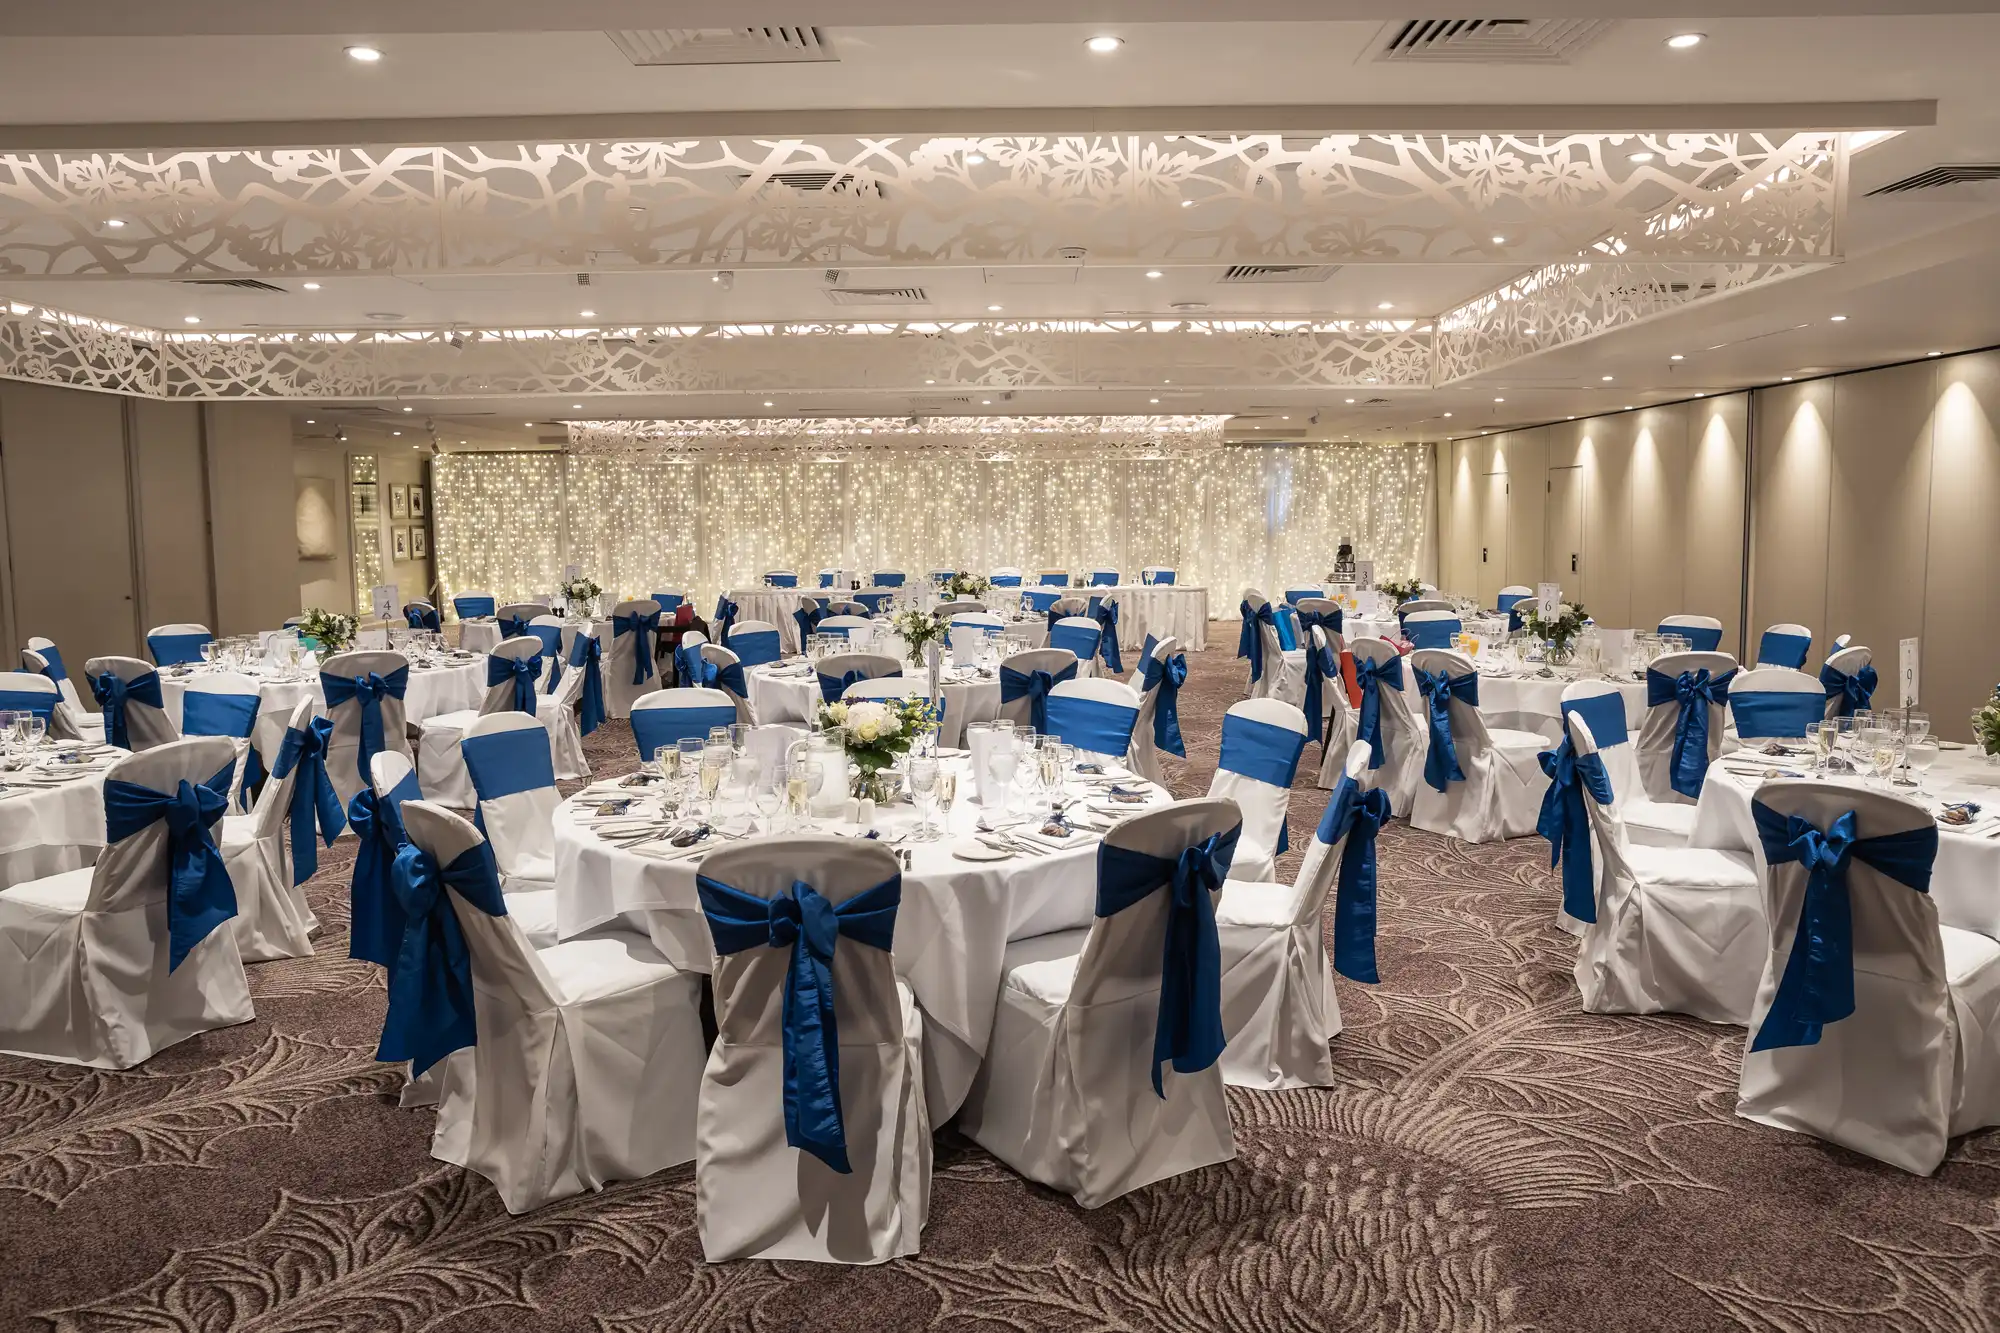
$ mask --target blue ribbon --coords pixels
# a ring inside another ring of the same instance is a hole
[[[1403,635],[1415,649],[1447,649],[1451,647],[1452,636],[1462,631],[1462,622],[1456,618],[1434,621],[1413,621],[1406,617],[1401,624]]]
[[[1325,726],[1325,707],[1323,699],[1323,681],[1327,679],[1339,680],[1339,662],[1331,646],[1320,647],[1309,635],[1305,652],[1305,710],[1308,740],[1322,742],[1323,748],[1330,737],[1330,729]]]
[[[1067,649],[1076,655],[1080,662],[1089,660],[1098,654],[1103,635],[1094,627],[1089,627],[1053,625],[1049,633],[1048,647]]]
[[[580,696],[580,734],[587,736],[599,727],[607,716],[602,684],[602,643],[594,634],[578,633],[571,648],[570,662],[571,668],[581,668],[584,673],[584,683]]]
[[[1097,916],[1112,916],[1162,888],[1170,888],[1159,1004],[1152,1058],[1152,1078],[1156,1094],[1165,1099],[1160,1065],[1170,1060],[1177,1073],[1192,1074],[1213,1066],[1225,1044],[1220,1001],[1220,952],[1212,895],[1224,882],[1241,832],[1240,824],[1168,859],[1103,842],[1099,851]]]
[[[1327,611],[1298,608],[1293,612],[1296,616],[1302,641],[1309,644],[1312,638],[1311,631],[1315,627],[1325,629],[1331,642],[1333,637],[1343,633],[1344,614],[1338,609]]]
[[[1307,740],[1303,733],[1240,715],[1226,713],[1223,722],[1218,768],[1283,789],[1290,789]],[[1280,827],[1274,853],[1281,855],[1289,849],[1288,818]]]
[[[1440,793],[1447,791],[1450,782],[1466,780],[1456,752],[1450,721],[1449,703],[1454,697],[1476,707],[1478,702],[1478,675],[1472,671],[1453,678],[1447,671],[1431,672],[1418,668],[1416,672],[1420,694],[1425,699],[1429,734],[1429,745],[1424,772],[1425,782]]]
[[[91,678],[92,692],[102,711],[106,739],[111,745],[130,750],[128,707],[134,703],[147,705],[157,709],[165,709],[160,681],[156,672],[148,671],[127,682],[110,671]]]
[[[753,666],[778,661],[782,657],[781,638],[776,628],[762,631],[733,632],[727,645],[738,657],[743,666]]]
[[[1296,610],[1288,604],[1272,607],[1273,621],[1278,634],[1280,650],[1287,652],[1294,651],[1299,647],[1299,631],[1297,627]]]
[[[1137,708],[1106,701],[1074,696],[1053,696],[1047,701],[1046,710],[1048,732],[1078,749],[1098,754],[1121,756],[1128,752],[1137,717]]]
[[[1178,719],[1177,695],[1189,675],[1185,654],[1177,653],[1164,662],[1149,654],[1145,661],[1142,692],[1158,691],[1153,718],[1153,735],[1156,748],[1186,759],[1185,745]]]
[[[801,649],[808,639],[818,630],[819,623],[827,616],[823,609],[816,607],[810,610],[802,607],[792,613],[799,630]]]
[[[1092,571],[1089,581],[1090,586],[1116,586],[1119,582],[1119,574],[1115,571]]]
[[[1856,672],[1851,675],[1841,672],[1829,663],[1822,666],[1819,677],[1827,698],[1837,700],[1832,716],[1839,717],[1849,716],[1859,709],[1870,708],[1873,693],[1878,683],[1878,674],[1872,664],[1865,664]]]
[[[1811,636],[1767,631],[1760,638],[1757,656],[1758,665],[1768,665],[1802,669],[1810,656]]]
[[[108,779],[103,786],[108,844],[115,844],[163,819],[168,827],[169,889],[167,907],[169,930],[169,972],[176,970],[187,954],[218,926],[238,913],[234,888],[210,830],[226,811],[232,764],[201,784],[181,779],[172,795],[124,780]]]
[[[765,576],[765,581],[768,586],[775,588],[796,588],[798,583],[797,574],[788,572],[773,572]]]
[[[525,636],[528,632],[529,621],[512,616],[502,615],[498,617],[498,629],[502,639]]]
[[[1561,866],[1564,911],[1579,922],[1596,922],[1594,872],[1587,810],[1582,802],[1586,791],[1601,805],[1610,805],[1614,798],[1608,774],[1599,755],[1577,756],[1572,741],[1566,736],[1554,749],[1541,752],[1537,761],[1550,779],[1539,813],[1536,831],[1551,844],[1551,867]]]
[[[200,662],[202,658],[200,649],[203,645],[213,641],[213,635],[206,633],[186,633],[188,634],[148,635],[147,642],[149,651],[158,665],[171,666]]]
[[[59,683],[69,677],[58,647],[52,643],[35,650],[44,660],[45,664],[42,674]]]
[[[1678,707],[1669,780],[1674,791],[1693,800],[1699,798],[1709,764],[1711,705],[1727,705],[1731,683],[1737,673],[1733,668],[1714,678],[1706,667],[1694,672],[1682,672],[1672,678],[1650,668],[1647,673],[1647,695],[1649,708],[1677,701]]]
[[[492,616],[496,614],[496,599],[490,596],[462,596],[453,598],[454,611],[461,620]]]
[[[733,725],[738,719],[734,706],[695,706],[691,707],[659,707],[633,710],[630,719],[636,745],[642,761],[651,759],[659,748],[676,744],[681,739],[693,736],[705,740],[712,727]]]
[[[0,710],[31,713],[52,727],[55,708],[63,698],[57,690],[0,690]]]
[[[683,594],[673,592],[652,592],[649,597],[659,604],[663,612],[673,613],[687,600]]]
[[[834,572],[822,571],[817,576],[817,586],[821,588],[832,588],[834,581]]]
[[[261,704],[259,695],[239,695],[190,690],[183,695],[182,735],[224,736],[249,742],[252,738]],[[243,780],[239,789],[239,809],[250,809],[252,791],[265,780],[265,772],[261,757],[254,744],[246,745]]]
[[[740,698],[747,698],[748,692],[747,675],[741,662],[722,665],[711,662],[701,653],[699,645],[694,645],[692,659],[687,665],[692,669],[689,675],[690,682],[698,687],[722,689]]]
[[[430,853],[412,843],[401,846],[389,868],[389,883],[405,920],[395,959],[389,966],[387,1012],[376,1060],[391,1062],[408,1060],[417,1076],[456,1050],[476,1045],[476,1008],[470,951],[446,888],[491,917],[507,916],[500,880],[486,843],[475,844],[442,868]]]
[[[1377,918],[1377,836],[1393,814],[1388,792],[1379,789],[1363,791],[1352,777],[1343,777],[1334,790],[1317,831],[1316,839],[1329,846],[1345,837],[1346,841],[1339,864],[1334,909],[1334,969],[1349,979],[1372,984],[1378,982],[1375,945]]]
[[[1260,680],[1264,669],[1263,646],[1259,625],[1271,625],[1275,629],[1275,617],[1268,602],[1254,611],[1246,599],[1239,606],[1242,624],[1236,657],[1250,660],[1252,684]]]
[[[534,716],[536,712],[536,684],[542,673],[543,662],[539,656],[527,658],[509,658],[494,654],[487,658],[487,684],[489,688],[512,682],[511,710]]]
[[[904,586],[906,579],[905,573],[900,571],[877,571],[871,577],[872,582],[875,586],[893,588]]]
[[[401,847],[408,841],[399,809],[404,801],[422,799],[414,771],[410,772],[387,795],[377,798],[371,786],[364,786],[348,805],[346,817],[359,842],[350,887],[350,957],[392,967],[404,928],[404,915],[390,888],[389,869]]]
[[[724,594],[719,597],[713,619],[713,628],[716,641],[720,643],[726,643],[728,634],[740,612],[739,605]]]
[[[478,802],[482,803],[528,791],[555,788],[551,746],[546,729],[526,727],[465,737],[461,747]]]
[[[441,615],[436,608],[412,604],[404,609],[408,628],[435,632],[441,631]]]
[[[1675,635],[1687,639],[1693,651],[1713,652],[1719,650],[1722,638],[1722,629],[1681,624],[1663,623],[1657,627],[1657,633]]]
[[[634,670],[631,684],[638,687],[655,674],[653,660],[655,648],[655,638],[661,615],[657,611],[648,615],[613,616],[612,620],[614,641],[618,637],[628,634],[637,635],[634,645]]]
[[[563,672],[563,659],[561,651],[562,627],[558,625],[537,625],[530,623],[526,629],[526,633],[540,639],[542,646],[542,656],[547,659],[548,671],[547,692],[553,694]]]
[[[788,892],[766,900],[698,873],[697,889],[717,955],[728,956],[761,946],[791,950],[783,1000],[783,1101],[787,1143],[841,1174],[851,1174],[840,1093],[839,1045],[832,964],[840,937],[885,952],[891,951],[902,880],[898,874],[836,905],[803,881],[795,881]]]
[[[399,667],[386,676],[373,672],[361,677],[343,677],[321,672],[322,691],[330,713],[350,699],[358,699],[360,707],[360,744],[357,763],[361,781],[364,786],[369,785],[372,759],[385,748],[381,703],[384,696],[403,700],[407,691],[409,668]]]
[[[1047,732],[1047,698],[1054,685],[1059,682],[1076,678],[1077,666],[1072,664],[1055,673],[1038,669],[1026,674],[1004,665],[999,668],[1000,696],[1002,704],[1013,702],[1025,697],[1030,699],[1031,722],[1034,732]]]
[[[272,773],[279,781],[294,773],[289,812],[293,885],[299,885],[318,870],[318,849],[312,836],[316,816],[321,839],[330,846],[347,822],[324,762],[335,725],[330,717],[313,717],[304,728],[287,728]]]
[[[857,670],[849,670],[838,676],[822,673],[816,673],[823,702],[830,704],[839,701],[848,685],[871,679],[867,671]]]
[[[1357,722],[1357,739],[1368,742],[1371,748],[1369,770],[1379,769],[1386,760],[1386,748],[1383,740],[1380,718],[1382,688],[1386,686],[1400,692],[1404,686],[1403,663],[1400,655],[1378,662],[1356,657],[1356,679],[1361,698]]]
[[[1097,606],[1093,614],[1100,628],[1099,652],[1105,664],[1112,672],[1122,674],[1124,670],[1118,642],[1119,608],[1117,602],[1101,601]]]
[[[1869,839],[1858,838],[1855,812],[1845,812],[1824,832],[1798,815],[1781,815],[1760,801],[1752,801],[1752,811],[1764,856],[1770,866],[1795,861],[1807,867],[1808,878],[1790,954],[1770,1007],[1750,1049],[1754,1051],[1817,1044],[1824,1025],[1839,1021],[1854,1012],[1852,916],[1847,873],[1851,859],[1858,859],[1916,892],[1927,893],[1939,840],[1935,825]]]

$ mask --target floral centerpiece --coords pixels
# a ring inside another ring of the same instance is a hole
[[[307,645],[325,654],[342,652],[354,642],[358,623],[356,617],[317,607],[308,607],[304,612],[296,628]]]
[[[949,599],[963,599],[976,600],[983,599],[991,588],[988,578],[960,570],[943,584],[942,592]]]
[[[1397,604],[1418,599],[1422,593],[1422,581],[1414,576],[1400,580],[1386,580],[1377,583],[1376,589]]]
[[[2000,685],[1996,685],[1991,697],[1972,717],[1972,728],[1974,737],[1986,755],[2000,757]]]
[[[585,576],[579,576],[562,581],[557,587],[567,606],[573,610],[580,607],[587,610],[594,607],[603,590],[595,581]]]
[[[1540,601],[1531,599],[1518,604],[1524,629],[1532,636],[1548,643],[1557,662],[1567,661],[1575,638],[1582,632],[1589,620],[1588,613],[1580,603],[1558,602],[1553,617],[1543,617]]]
[[[937,713],[929,700],[919,697],[823,703],[817,712],[822,728],[843,728],[845,752],[856,771],[851,784],[852,795],[886,800],[892,787],[881,775],[907,753],[918,738],[937,729]]]
[[[916,608],[908,608],[897,613],[891,620],[891,624],[907,645],[909,662],[920,667],[925,665],[924,647],[931,642],[942,643],[948,639],[949,626],[948,618],[932,612]]]

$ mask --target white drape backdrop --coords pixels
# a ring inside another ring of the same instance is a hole
[[[900,568],[917,577],[930,568],[1116,568],[1134,582],[1144,565],[1173,565],[1181,583],[1210,588],[1212,614],[1228,614],[1245,585],[1276,594],[1286,583],[1323,578],[1344,538],[1386,578],[1420,571],[1428,560],[1431,470],[1422,445],[1229,447],[1194,459],[969,461],[922,456],[837,463],[769,453],[668,463],[544,453],[468,453],[440,456],[433,468],[436,557],[445,595],[472,588],[506,600],[551,591],[572,562],[610,591],[626,597],[665,587],[689,588],[706,611],[720,591],[752,583],[765,569],[794,568],[807,580],[819,567]]]

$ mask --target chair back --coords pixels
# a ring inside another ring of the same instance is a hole
[[[899,676],[903,673],[900,661],[890,655],[859,651],[830,654],[822,659],[815,667],[822,700],[831,703],[841,698],[846,687],[855,681]]]
[[[613,717],[623,715],[636,697],[650,689],[657,678],[656,656],[658,645],[658,629],[647,632],[642,622],[660,614],[660,604],[649,598],[622,601],[614,605],[611,622],[600,627],[600,640],[603,644],[601,672],[608,711]],[[619,631],[618,620],[624,620],[628,626],[623,633]]]
[[[1299,614],[1344,615],[1342,605],[1334,600],[1318,595],[1316,589],[1312,594],[1300,599],[1294,605]]]
[[[1643,793],[1637,746],[1628,726],[1625,698],[1615,685],[1603,680],[1584,680],[1567,685],[1561,692],[1560,712],[1566,729],[1571,715],[1580,715],[1588,725],[1595,749],[1604,764],[1615,802],[1622,808],[1625,803]],[[1667,740],[1671,746],[1671,729]]]
[[[1351,832],[1347,827],[1332,828],[1342,797],[1341,784],[1352,783],[1357,791],[1364,790],[1370,755],[1369,745],[1358,741],[1350,745],[1344,755],[1342,777],[1337,783],[1321,820],[1307,846],[1283,919],[1287,925],[1300,925],[1321,920],[1338,883],[1341,863]],[[1323,932],[1314,933],[1323,939]]]
[[[845,598],[829,598],[824,609],[828,618],[845,617],[866,620],[873,614],[870,607],[860,602]]]
[[[136,753],[179,739],[180,731],[164,708],[138,696],[143,693],[150,696],[159,686],[157,673],[153,665],[131,657],[107,656],[90,659],[85,663],[85,674],[92,683],[93,693],[98,693],[103,676],[113,676],[134,690],[127,698],[125,715],[130,747]],[[111,739],[109,718],[107,718],[107,740]]]
[[[995,587],[1006,587],[1017,588],[1022,585],[1023,575],[1019,568],[1011,567],[1002,567],[992,571],[989,575],[988,583]]]
[[[770,622],[746,619],[737,621],[728,632],[724,645],[736,654],[745,668],[779,661],[782,655],[782,641],[778,627]]]
[[[836,582],[845,572],[838,569],[823,569],[817,572],[817,586],[822,589],[834,587]]]
[[[900,588],[906,584],[906,575],[904,571],[893,569],[875,570],[870,578],[870,586],[880,588]]]
[[[1317,585],[1307,585],[1284,590],[1283,596],[1286,603],[1293,606],[1300,606],[1305,600],[1323,600],[1323,589]]]
[[[496,616],[502,638],[512,638],[525,633],[530,623],[536,618],[548,614],[548,608],[544,603],[524,601],[504,605],[498,608]]]
[[[544,670],[544,693],[554,693],[560,683],[560,673],[567,661],[568,636],[564,633],[568,627],[563,619],[549,614],[540,614],[530,619],[524,631],[540,639],[543,646],[542,654],[546,659]]]
[[[1119,571],[1112,569],[1095,569],[1090,572],[1089,579],[1089,586],[1117,586],[1120,582],[1120,576]]]
[[[1496,599],[1496,610],[1503,613],[1511,612],[1517,603],[1535,597],[1534,589],[1525,585],[1510,585],[1499,589]]]
[[[402,613],[408,628],[421,631],[437,632],[441,629],[442,619],[435,605],[425,599],[417,599],[403,604]]]
[[[780,588],[794,588],[798,586],[798,576],[796,572],[791,570],[772,570],[764,573],[762,579],[768,586]]]
[[[1811,657],[1812,632],[1808,627],[1793,623],[1780,623],[1768,627],[1760,637],[1755,665],[1784,667],[1803,670]]]
[[[928,691],[925,681],[915,677],[888,676],[855,681],[844,688],[839,696],[841,701],[896,699],[927,697]]]
[[[1403,618],[1402,629],[1404,636],[1415,649],[1450,649],[1452,637],[1462,631],[1462,623],[1456,614],[1448,609],[1436,610],[1427,609],[1413,612]]]
[[[464,731],[460,748],[478,800],[479,818],[502,874],[513,874],[532,857],[550,861],[554,855],[553,818],[561,799],[555,781],[549,730],[535,718],[516,712],[504,712],[481,717]]]
[[[1648,800],[1680,804],[1695,798],[1675,791],[1674,778],[1682,709],[1677,696],[1647,707],[1631,750],[1640,787]],[[1685,674],[1699,682],[1704,671],[1710,684],[1725,680],[1730,693],[1741,686],[1736,658],[1728,653],[1692,651],[1662,655],[1648,667],[1647,686],[1649,699]],[[1682,756],[1687,766],[1682,786],[1693,786],[1696,771],[1705,774],[1707,764],[1719,756],[1728,718],[1727,703],[1712,703],[1707,707],[1705,755],[1688,752]],[[1604,729],[1593,720],[1593,730],[1602,748],[1608,749]],[[1628,793],[1619,792],[1621,804]]]
[[[1407,617],[1413,614],[1429,612],[1442,612],[1453,613],[1454,609],[1448,601],[1426,597],[1420,597],[1399,604],[1396,608],[1396,614],[1400,617]]]
[[[1128,754],[1139,717],[1141,700],[1137,691],[1123,681],[1095,678],[1059,682],[1051,691],[1046,710],[1047,732],[1082,752],[1121,760]]]
[[[32,713],[43,720],[52,736],[57,733],[56,715],[58,709],[64,702],[58,683],[35,670],[15,672],[0,672],[0,710]]]
[[[171,894],[170,833],[168,821],[162,817],[107,845],[94,862],[85,908],[88,913],[122,911],[167,901]],[[197,737],[173,740],[114,761],[104,772],[104,784],[130,783],[171,797],[182,781],[201,787],[229,770],[235,754],[233,743],[222,737]],[[163,912],[157,922],[159,953],[164,957],[168,922]],[[222,825],[219,816],[208,831],[219,846]]]
[[[663,612],[670,614],[675,611],[689,599],[685,589],[675,588],[667,588],[650,592],[649,597],[659,605]]]
[[[1148,566],[1142,573],[1142,581],[1158,585],[1172,585],[1176,583],[1177,571],[1171,567]]]
[[[76,684],[72,679],[58,648],[52,640],[39,636],[29,638],[22,662],[28,669],[47,676],[56,681],[66,703],[80,713],[88,711]],[[31,651],[42,660],[38,662],[30,661],[27,655]]]
[[[659,748],[675,746],[682,738],[697,737],[705,740],[711,728],[736,723],[737,713],[732,697],[723,690],[697,687],[657,690],[642,696],[633,703],[630,721],[641,762],[651,760]]]
[[[489,663],[504,663],[510,671],[514,662],[535,663],[544,656],[544,642],[538,635],[524,634],[504,639],[489,653]],[[488,685],[478,711],[483,716],[509,711],[527,711],[518,709],[514,677],[510,674]],[[530,702],[543,686],[539,677],[530,683]],[[489,666],[489,681],[495,669]],[[541,672],[546,675],[546,663]]]
[[[1009,700],[1005,673],[1011,671],[1030,678],[1037,672],[1046,672],[1059,683],[1066,671],[1073,679],[1078,672],[1078,655],[1059,646],[1021,651],[1008,656],[1001,661],[1002,685],[998,714],[1000,718],[1014,722],[1017,727],[1031,727],[1034,721],[1033,699],[1026,694]]]
[[[1165,730],[1167,746],[1173,745],[1180,736],[1178,713],[1178,686],[1173,686],[1174,700],[1171,728],[1162,728],[1159,718],[1163,691],[1170,687],[1165,677],[1152,689],[1146,689],[1147,664],[1157,659],[1165,668],[1180,651],[1177,638],[1171,635],[1157,639],[1148,634],[1133,674],[1126,682],[1139,699],[1139,711],[1135,721],[1128,764],[1136,773],[1150,781],[1165,785],[1165,775],[1160,759],[1163,748],[1160,733]],[[1184,758],[1185,742],[1179,739],[1180,749],[1167,751]]]
[[[456,889],[447,885],[445,894],[463,934],[470,965],[478,1029],[497,1032],[528,1026],[533,1015],[554,1011],[560,990],[511,915],[494,914],[464,899]],[[486,841],[475,825],[444,807],[421,799],[402,802],[401,816],[410,843],[430,855],[442,869]]]
[[[1072,1006],[1105,1005],[1160,990],[1172,891],[1170,887],[1153,892],[1122,910],[1097,914],[1090,927],[1067,1002]],[[1126,849],[1165,860],[1175,860],[1185,850],[1237,829],[1247,836],[1242,813],[1231,799],[1187,799],[1125,819],[1108,831],[1102,846]],[[1129,1019],[1134,1041],[1148,1042],[1155,1026],[1155,1014],[1132,1014]],[[1099,871],[1101,887],[1104,855],[1100,850]],[[1211,904],[1220,897],[1220,889],[1211,895]]]
[[[361,695],[355,694],[327,707],[335,725],[326,756],[326,769],[344,806],[367,782],[364,763],[363,740],[373,734],[372,726],[365,730],[369,710]],[[328,698],[329,680],[348,683],[380,677],[393,688],[395,674],[402,671],[406,689],[409,660],[401,652],[368,650],[339,653],[325,659],[320,668],[322,698]],[[374,705],[380,725],[380,749],[411,758],[403,694],[384,691]]]
[[[496,597],[489,592],[468,591],[452,597],[453,612],[461,621],[465,620],[495,617],[498,605]]]
[[[822,620],[817,628],[817,632],[849,639],[855,630],[871,631],[874,623],[869,616],[858,614],[829,615]]]
[[[1739,672],[1730,689],[1729,708],[1740,741],[1782,739],[1803,740],[1808,724],[1826,716],[1826,695],[1819,681],[1806,673],[1783,668],[1758,668]]]
[[[1048,646],[1054,649],[1063,649],[1073,653],[1079,661],[1091,661],[1097,654],[1102,635],[1101,627],[1086,616],[1071,614],[1058,619],[1049,629]]]
[[[1044,615],[1066,595],[1062,592],[1048,589],[1032,589],[1022,594],[1023,605],[1029,611],[1038,615]]]
[[[747,675],[743,677],[744,691],[739,693],[735,686],[736,676],[729,668],[742,666],[741,660],[735,652],[715,644],[704,642],[693,646],[699,653],[704,664],[717,668],[716,685],[734,700],[739,722],[750,723],[754,721],[747,690],[748,684]]]
[[[213,633],[205,626],[193,623],[175,623],[155,627],[147,632],[147,649],[157,665],[168,666],[202,662],[201,646],[213,641]]]
[[[948,631],[952,662],[956,665],[969,665],[976,662],[981,645],[987,640],[1004,634],[1005,622],[1002,617],[982,610],[955,613],[950,621]]]
[[[1657,633],[1678,635],[1687,639],[1692,650],[1710,652],[1719,650],[1723,634],[1722,621],[1713,617],[1688,614],[1677,614],[1663,618],[1657,628]]]
[[[1258,698],[1240,701],[1229,708],[1224,716],[1218,765],[1207,794],[1235,802],[1240,808],[1245,840],[1278,855],[1288,849],[1287,817],[1290,791],[1305,744],[1307,726],[1303,710],[1276,698]]]
[[[935,613],[949,617],[955,617],[965,614],[985,612],[987,608],[984,603],[974,600],[956,600],[942,603],[936,608]]]
[[[1822,667],[1819,677],[1826,699],[1825,716],[1831,718],[1850,714],[1858,707],[1872,707],[1873,681],[1872,650],[1865,646],[1844,646],[1831,653]],[[1847,691],[1850,681],[1856,692],[1852,695]]]
[[[1071,576],[1067,570],[1043,570],[1038,573],[1037,580],[1040,585],[1045,586],[1067,587],[1071,586]]]
[[[1422,743],[1416,709],[1418,697],[1414,670],[1398,651],[1395,645],[1384,639],[1364,635],[1348,640],[1347,650],[1356,663],[1357,673],[1364,665],[1378,669],[1398,660],[1402,663],[1402,686],[1397,688],[1378,681],[1376,689],[1380,733],[1385,751],[1391,757],[1415,756],[1422,752],[1414,748]],[[1357,732],[1367,714],[1367,683],[1363,681],[1363,705],[1357,712]]]
[[[1049,606],[1048,613],[1060,618],[1074,616],[1087,616],[1091,605],[1091,600],[1081,597],[1067,594],[1060,597]]]

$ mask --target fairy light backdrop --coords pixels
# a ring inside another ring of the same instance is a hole
[[[1273,593],[1289,582],[1323,577],[1344,538],[1386,578],[1419,571],[1427,552],[1430,468],[1422,445],[1230,446],[1159,458],[905,452],[900,454],[713,449],[665,461],[642,453],[461,453],[438,457],[433,470],[438,571],[447,595],[474,589],[509,599],[551,592],[570,563],[621,597],[681,587],[707,608],[724,589],[753,586],[766,569],[791,568],[806,578],[822,567],[903,569],[917,579],[930,568],[1116,568],[1134,582],[1145,565],[1175,566],[1182,584],[1208,587],[1218,614],[1248,585]]]

